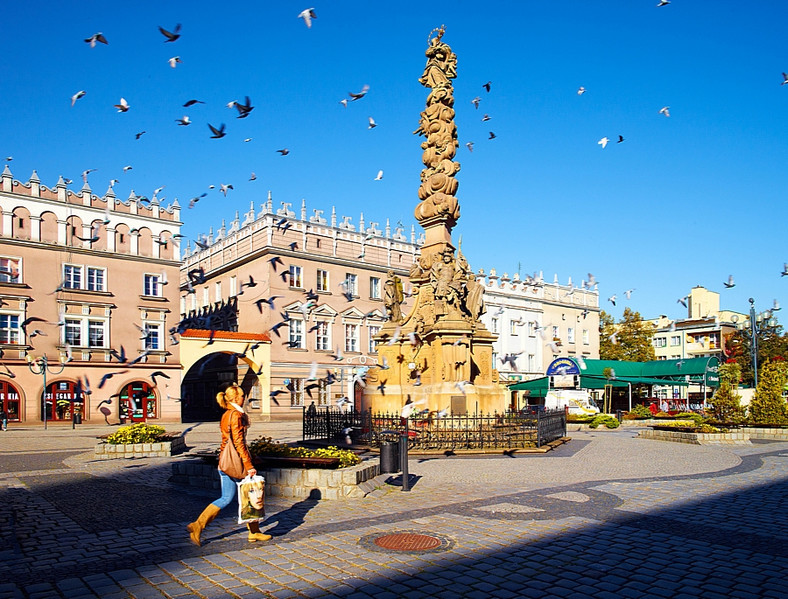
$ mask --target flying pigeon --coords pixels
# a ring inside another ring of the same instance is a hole
[[[581,86],[580,86],[577,91],[577,95],[581,95],[586,92],[586,91],[585,87]]]
[[[91,48],[95,47],[97,42],[104,43],[102,44],[108,45],[108,42],[102,32],[98,32],[87,38],[84,41],[87,43],[89,43]]]
[[[368,128],[371,129],[375,128],[377,125],[377,124],[373,118],[372,116],[368,117],[369,121],[369,125]]]
[[[297,18],[302,18],[307,28],[311,28],[312,24],[312,19],[317,18],[315,12],[315,8],[309,8],[300,12],[297,16]]]
[[[179,56],[175,56],[168,59],[168,62],[171,68],[176,68],[177,63],[182,63],[182,61],[180,57]]]
[[[80,90],[75,94],[71,97],[71,104],[72,108],[75,105],[76,101],[80,99],[85,96],[86,92],[84,90]]]
[[[369,85],[365,84],[360,92],[357,93],[349,92],[350,98],[351,96],[351,101],[355,101],[362,98],[368,93],[369,89]]]
[[[491,81],[489,81],[482,85],[484,86],[482,86],[489,94],[491,87]]]
[[[209,124],[208,125],[213,134],[210,139],[218,139],[223,137],[226,135],[225,130],[225,125],[223,122],[218,129]]]
[[[733,275],[729,275],[728,281],[724,283],[725,288],[731,288],[735,286]]]
[[[670,117],[669,108],[669,106],[663,106],[659,111],[660,114],[664,114],[666,117]]]
[[[602,137],[597,143],[602,146],[603,150],[605,148],[609,141],[609,138],[605,137]]]
[[[474,142],[468,142],[467,141],[466,146],[471,153],[473,152]]]
[[[783,80],[781,83],[781,85],[788,85],[788,73],[784,72],[782,73],[783,79]]]
[[[177,122],[179,126],[187,126],[191,124],[191,122],[190,118],[186,115],[180,119],[176,119],[176,123]]]
[[[478,96],[471,100],[471,101],[477,110],[482,99]]]
[[[383,176],[383,170],[379,170],[376,177],[375,176],[374,180],[382,180]]]
[[[114,105],[114,107],[118,109],[118,112],[126,112],[128,111],[130,107],[125,99],[126,98],[121,97],[119,103]]]
[[[608,299],[614,306],[616,305],[616,301],[617,297],[615,294],[608,298]]]
[[[180,36],[179,32],[181,28],[181,23],[177,24],[172,32],[166,30],[159,25],[159,31],[167,38],[164,43],[172,42],[176,41]]]
[[[189,107],[196,104],[204,104],[204,102],[194,99],[192,99],[183,104],[183,107]]]
[[[288,148],[283,148],[276,151],[278,152],[283,156],[285,156],[289,154],[290,152]]]

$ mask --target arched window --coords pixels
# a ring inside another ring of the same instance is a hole
[[[149,419],[154,419],[158,418],[158,403],[153,386],[146,382],[142,381],[135,381],[124,386],[120,393],[120,418],[122,423],[130,421],[133,422],[143,422]]]
[[[16,207],[13,212],[13,217],[11,231],[12,237],[19,239],[30,239],[31,237],[30,230],[31,224],[29,211],[25,208],[21,207]]]
[[[47,243],[57,243],[58,239],[58,221],[56,215],[52,212],[45,212],[41,214],[40,229],[40,241]]]
[[[16,421],[17,422],[21,420],[20,403],[20,395],[16,387],[10,383],[5,381],[0,381],[0,407],[8,414],[8,421],[12,422]]]

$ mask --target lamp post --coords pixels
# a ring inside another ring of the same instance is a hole
[[[758,374],[758,356],[757,352],[758,340],[758,335],[763,333],[765,329],[774,325],[774,321],[771,310],[767,310],[756,314],[754,306],[754,299],[749,297],[750,309],[749,315],[750,323],[751,349],[751,354],[754,376],[754,386],[757,390]]]
[[[47,430],[47,413],[46,394],[47,386],[46,379],[47,373],[55,375],[62,373],[66,365],[61,362],[59,370],[54,370],[49,364],[47,356],[43,355],[42,357],[35,359],[31,359],[28,364],[30,371],[34,374],[43,376],[43,389],[42,393],[44,429]]]

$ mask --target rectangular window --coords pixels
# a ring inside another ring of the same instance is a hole
[[[237,275],[232,275],[229,280],[229,296],[234,297],[238,294],[237,279]]]
[[[20,283],[21,281],[20,260],[12,258],[0,258],[0,282],[13,283]]]
[[[0,343],[9,344],[19,344],[19,315],[4,314],[0,314]]]
[[[535,355],[533,354],[528,354],[527,358],[528,362],[528,371],[530,372],[534,372],[535,368]]]
[[[101,292],[105,291],[105,269],[92,267],[87,267],[87,289],[91,291],[97,291]]]
[[[290,343],[289,347],[294,348],[303,348],[303,329],[304,321],[302,320],[291,318],[289,322],[289,341]]]
[[[661,348],[666,347],[667,343],[667,338],[665,337],[657,337],[655,338],[654,339],[654,347],[659,348]]]
[[[295,288],[302,288],[302,280],[301,267],[294,265],[290,265],[289,270],[289,286]]]
[[[317,269],[317,281],[316,285],[317,291],[324,292],[329,292],[329,274],[327,270],[321,269]]]
[[[491,321],[491,332],[494,333],[498,333],[499,331],[499,323],[498,318],[492,318]]]
[[[81,321],[78,319],[69,319],[67,318],[65,322],[64,331],[64,338],[65,344],[77,347],[82,346],[82,330]]]
[[[346,288],[347,293],[355,297],[359,296],[358,295],[358,278],[356,274],[347,273],[345,278]]]
[[[673,335],[675,336],[671,336],[670,342],[670,346],[674,347],[676,346],[680,346],[681,344],[681,339],[680,335]]]
[[[589,330],[585,329],[582,332],[582,341],[584,345],[589,345],[590,343],[590,335]]]
[[[161,340],[162,325],[159,323],[154,323],[146,322],[144,325],[145,330],[144,349],[147,350],[159,350],[163,348],[162,339]]]
[[[222,301],[222,296],[221,281],[216,281],[214,285],[214,301],[218,303]]]
[[[358,342],[358,328],[359,328],[357,324],[345,324],[345,352],[358,352],[359,343]]]
[[[573,327],[568,327],[567,332],[567,343],[571,344],[575,343],[575,332]]]
[[[161,275],[157,274],[144,274],[144,284],[143,295],[154,297],[161,297],[162,293]]]
[[[324,321],[317,322],[316,337],[316,350],[331,350],[330,327],[328,322]]]
[[[519,327],[520,323],[518,321],[512,320],[509,322],[510,326],[510,335],[516,336],[519,332]]]
[[[375,299],[381,299],[381,295],[380,278],[378,277],[370,277],[370,298]]]
[[[88,341],[89,347],[101,348],[105,347],[105,339],[106,321],[100,321],[88,320]]]
[[[210,303],[210,298],[209,289],[207,286],[203,288],[203,298],[202,305],[207,307]]]
[[[530,320],[527,324],[527,333],[529,337],[534,337],[535,335],[534,322]]]
[[[377,343],[374,338],[375,336],[379,334],[380,330],[380,326],[369,326],[369,346],[368,353],[377,353]]]
[[[295,379],[291,379],[288,388],[291,393],[291,406],[304,406],[304,379]]]
[[[318,382],[319,385],[318,390],[318,405],[323,406],[327,406],[330,401],[330,394],[329,396],[330,387],[327,383],[325,379],[320,379]]]
[[[552,334],[553,340],[557,340],[560,339],[560,335],[559,326],[552,326]]]
[[[64,265],[64,272],[63,287],[70,289],[82,289],[82,267],[73,265]]]

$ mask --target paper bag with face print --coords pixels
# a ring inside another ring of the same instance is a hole
[[[261,476],[256,475],[250,477],[248,476],[237,483],[238,487],[238,524],[258,520],[265,517],[264,495],[265,493],[265,479]]]

